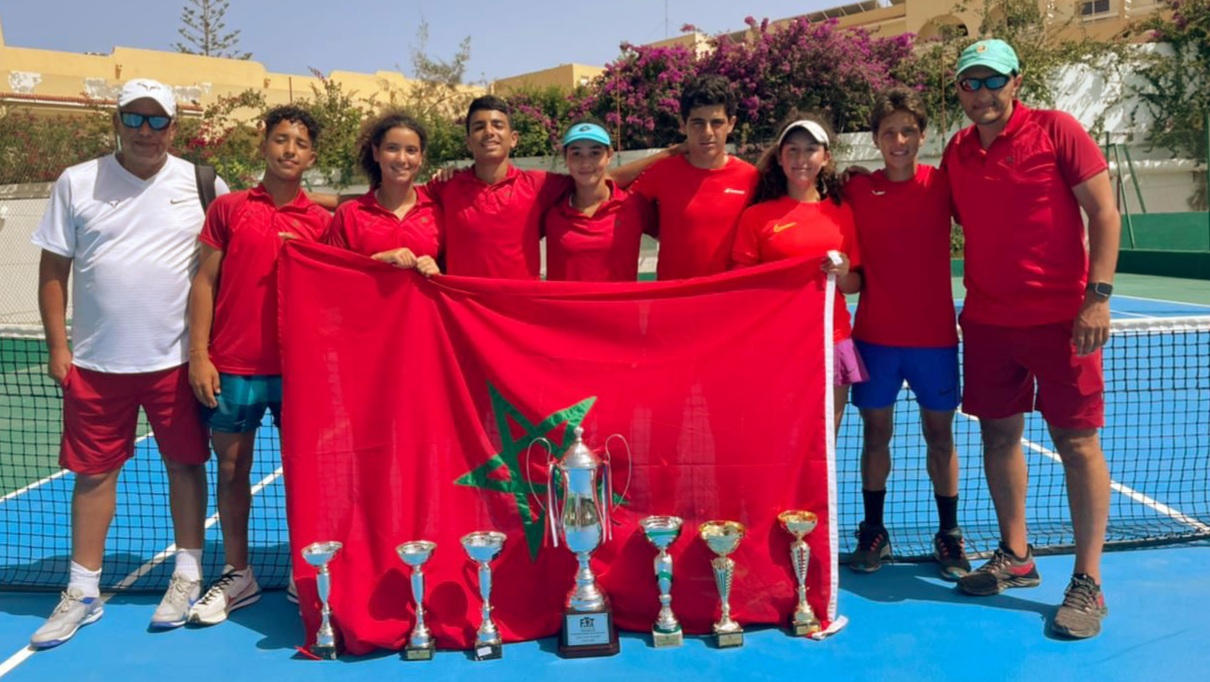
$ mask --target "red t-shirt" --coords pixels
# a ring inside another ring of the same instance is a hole
[[[859,269],[863,263],[855,230],[853,213],[847,205],[838,205],[828,199],[812,203],[800,202],[787,196],[751,206],[741,215],[732,250],[732,262],[738,266],[748,266],[791,258],[809,258],[808,267],[819,267],[820,262],[832,250],[841,251],[849,257],[851,269]],[[834,341],[848,339],[852,331],[844,294],[837,288],[834,312]]]
[[[1073,188],[1108,168],[1100,149],[1074,117],[1060,111],[1032,110],[1016,101],[1008,125],[985,151],[974,125],[959,132],[946,147],[942,167],[949,178],[957,220],[963,227],[965,238],[965,301],[963,314],[975,321],[1007,326],[1034,326],[1075,319],[1082,303],[1087,279],[1088,259],[1083,218]]]
[[[199,241],[223,252],[209,350],[211,360],[220,372],[238,375],[281,375],[281,363],[278,331],[277,260],[284,242],[278,233],[290,232],[305,240],[324,241],[332,217],[326,210],[310,202],[302,191],[291,202],[279,208],[261,185],[253,189],[219,196],[209,208]]]
[[[339,206],[333,219],[328,237],[329,244],[368,256],[400,248],[408,248],[417,256],[426,255],[436,259],[441,251],[442,233],[437,205],[433,201],[424,187],[417,187],[417,201],[408,213],[401,219],[378,203],[372,190],[353,201],[349,201]]]
[[[452,275],[515,279],[537,279],[540,275],[540,257],[541,221],[543,213],[574,185],[569,176],[534,170],[522,170],[510,165],[506,177],[498,183],[489,184],[477,178],[472,168],[458,172],[448,182],[427,184],[430,194],[440,207],[441,222],[445,232],[446,272]]]
[[[611,197],[601,204],[590,218],[569,204],[572,192],[555,204],[545,215],[543,226],[546,239],[547,279],[578,281],[633,281],[637,279],[638,263],[642,234],[653,232],[655,218],[650,204],[642,196],[628,193],[607,180],[611,190]]]
[[[853,337],[870,343],[901,347],[948,347],[958,344],[950,273],[951,204],[949,186],[944,173],[930,166],[920,164],[914,177],[906,182],[893,182],[880,170],[868,176],[854,176],[844,187],[845,202],[852,208],[862,257],[863,283],[854,322]]]
[[[752,195],[757,181],[757,172],[754,166],[738,158],[729,156],[726,165],[718,169],[701,169],[694,166],[681,154],[658,162],[643,172],[631,189],[646,198],[657,203],[659,247],[657,274],[659,280],[683,279],[717,274],[727,269],[738,220]]]

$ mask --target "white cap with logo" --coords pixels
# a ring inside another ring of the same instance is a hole
[[[151,99],[161,106],[169,117],[175,117],[176,109],[175,95],[169,87],[155,80],[140,78],[127,81],[124,85],[118,98],[118,107],[123,108],[139,99]]]

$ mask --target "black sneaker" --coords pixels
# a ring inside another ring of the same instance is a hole
[[[959,578],[958,585],[964,592],[977,596],[989,596],[998,594],[1010,587],[1032,587],[1040,584],[1040,577],[1037,571],[1032,552],[1032,546],[1028,546],[1027,555],[1022,559],[1017,559],[1002,541],[994,554],[982,567]]]
[[[1051,627],[1053,633],[1073,638],[1090,638],[1100,633],[1102,619],[1107,615],[1108,611],[1100,586],[1091,578],[1085,575],[1074,575],[1066,590],[1063,603],[1059,606]]]
[[[879,570],[884,562],[890,560],[891,548],[888,531],[882,526],[868,526],[863,520],[860,524],[856,535],[858,539],[858,547],[852,554],[848,565],[851,570],[862,573],[871,573]]]
[[[970,572],[971,566],[964,549],[964,538],[961,528],[955,528],[951,530],[938,532],[934,538],[934,558],[939,565],[938,571],[941,578],[951,581],[956,581]]]

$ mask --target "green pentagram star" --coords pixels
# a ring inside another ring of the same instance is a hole
[[[514,497],[532,560],[536,558],[542,543],[545,529],[545,517],[540,515],[536,519],[529,501],[530,485],[522,470],[522,459],[527,448],[538,438],[548,438],[554,446],[555,458],[561,457],[574,440],[574,431],[582,422],[596,400],[595,396],[589,397],[573,405],[553,412],[534,425],[489,382],[488,389],[496,425],[501,441],[501,450],[482,464],[456,479],[454,484],[509,494]],[[565,422],[562,442],[557,442],[547,434]],[[493,478],[489,475],[505,466],[508,471],[508,479]],[[519,438],[515,438],[509,423],[510,418],[524,431]],[[533,492],[544,497],[547,488],[545,484],[533,483]],[[538,447],[536,456],[545,456],[545,449]]]

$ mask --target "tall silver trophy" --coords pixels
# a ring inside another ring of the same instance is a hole
[[[731,616],[730,599],[735,568],[735,561],[728,556],[738,547],[746,531],[745,527],[738,522],[713,520],[702,524],[699,528],[699,536],[717,556],[711,562],[721,604],[720,620],[712,625],[717,648],[739,647],[743,645],[743,629]]]
[[[795,636],[808,636],[820,631],[821,625],[807,601],[807,589],[806,580],[811,551],[804,538],[817,527],[818,517],[814,512],[801,510],[789,510],[778,515],[778,519],[784,529],[796,538],[790,546],[792,562],[796,576],[798,603],[789,623]]]
[[[683,523],[681,518],[674,516],[650,516],[639,521],[647,540],[659,551],[654,561],[654,568],[660,592],[659,598],[661,606],[657,619],[652,630],[653,644],[654,648],[677,647],[683,644],[682,628],[671,608],[671,590],[673,575],[673,561],[667,550],[680,536]]]
[[[504,533],[496,531],[476,531],[463,536],[461,543],[468,556],[478,565],[478,576],[482,601],[481,624],[477,631],[473,647],[473,653],[476,660],[499,659],[502,655],[502,641],[498,630],[491,617],[490,597],[492,586],[492,574],[490,564],[502,551],[506,537]]]
[[[577,427],[574,432],[575,440],[561,460],[556,460],[552,454],[548,459],[549,479],[546,508],[554,545],[558,546],[560,539],[576,556],[579,566],[575,576],[575,586],[567,595],[558,649],[559,655],[568,658],[615,655],[619,650],[618,637],[608,596],[598,585],[590,564],[591,553],[610,538],[610,513],[613,499],[611,465],[607,447],[602,458],[583,443],[583,428]],[[556,497],[556,471],[561,495]],[[562,507],[558,507],[558,497],[562,497]]]
[[[430,558],[436,547],[435,542],[421,540],[403,543],[396,548],[397,553],[401,560],[411,568],[411,587],[415,604],[416,622],[404,651],[404,659],[410,661],[432,659],[435,647],[430,630],[426,624],[423,604],[424,590],[424,579],[423,566]]]
[[[317,569],[316,585],[319,598],[321,602],[321,623],[316,635],[315,643],[308,650],[318,658],[335,660],[338,654],[338,644],[335,632],[332,626],[330,602],[331,582],[328,565],[342,547],[342,543],[336,541],[314,542],[301,550],[301,556],[309,564]]]

